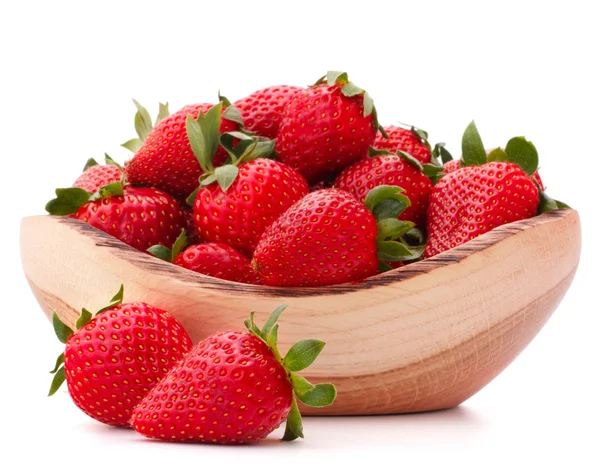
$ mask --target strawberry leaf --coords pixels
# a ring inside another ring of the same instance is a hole
[[[232,105],[230,105],[226,107],[228,108],[223,112],[223,118],[224,118],[237,123],[243,126],[243,119],[241,113],[238,108]]]
[[[45,209],[50,215],[59,216],[69,215],[75,212],[90,199],[93,194],[80,188],[59,188],[55,190],[56,198],[47,202]]]
[[[405,244],[395,241],[384,241],[378,243],[378,259],[385,261],[401,261],[413,258],[413,254]]]
[[[293,372],[300,371],[311,365],[319,355],[325,345],[325,342],[313,339],[307,339],[296,343],[290,348],[283,361],[284,366],[290,371]]]
[[[55,374],[58,370],[61,365],[64,364],[64,353],[61,353],[57,358],[54,368],[50,372],[50,374]]]
[[[442,142],[435,144],[435,145],[432,151],[432,159],[441,159],[441,163],[444,164],[448,162],[453,160],[453,158],[449,151],[445,147],[446,144]]]
[[[122,144],[120,145],[123,147],[130,151],[130,152],[135,153],[140,149],[143,144],[142,140],[138,138],[133,138]]]
[[[92,316],[92,313],[87,310],[88,309],[82,308],[81,314],[76,322],[76,328],[77,330],[83,327],[88,324],[91,320]]]
[[[291,373],[291,379],[293,388],[296,395],[300,395],[305,393],[310,390],[312,390],[315,386],[307,380],[301,376]]]
[[[414,157],[410,154],[399,149],[396,153],[399,157],[403,158],[416,168],[421,171],[423,171],[423,165]]]
[[[326,81],[329,86],[333,86],[334,85],[339,81],[343,83],[347,83],[348,81],[348,75],[346,72],[334,71],[328,71],[326,75]]]
[[[335,386],[329,383],[322,383],[317,385],[303,393],[297,395],[299,400],[305,404],[312,407],[322,407],[331,405],[335,399],[337,394]]]
[[[164,261],[168,262],[172,262],[171,257],[171,251],[168,247],[158,244],[160,245],[154,245],[148,248],[147,252],[156,257]]]
[[[435,165],[432,163],[427,163],[422,165],[423,167],[423,173],[430,179],[433,184],[436,184],[444,175],[444,167]]]
[[[186,199],[186,203],[191,206],[193,207],[196,199],[196,197],[200,189],[200,187],[197,187]]]
[[[90,158],[86,163],[83,169],[83,171],[85,171],[93,166],[99,165],[97,161],[93,158]]]
[[[89,197],[89,201],[94,201],[109,197],[122,196],[124,194],[122,181],[116,181],[108,184],[100,188],[93,194]]]
[[[365,91],[354,84],[350,82],[346,82],[342,87],[342,94],[347,97],[352,97],[356,95],[363,94]],[[364,114],[367,115],[369,114]]]
[[[505,153],[508,161],[517,165],[526,173],[533,176],[539,165],[538,153],[532,142],[528,141],[523,137],[515,137],[509,140],[505,148]]]
[[[558,200],[552,198],[546,193],[540,190],[539,197],[539,204],[537,213],[539,214],[547,212],[556,209],[570,209],[570,206]]]
[[[159,123],[164,119],[170,115],[169,109],[168,102],[164,104],[163,103],[159,103],[159,111],[154,123],[155,126]]]
[[[265,336],[265,340],[268,345],[272,348],[273,348],[277,347],[278,339],[278,331],[279,325],[275,324]]]
[[[494,149],[489,153],[487,158],[488,162],[509,162],[508,157],[504,150],[498,147],[499,148]]]
[[[271,330],[274,326],[282,313],[288,306],[288,304],[282,304],[275,309],[271,314],[269,318],[265,323],[261,331],[263,335],[268,335]]]
[[[121,285],[118,292],[112,297],[110,303],[106,306],[97,311],[96,314],[97,315],[116,306],[121,304],[123,301],[124,291],[124,287],[122,283]]]
[[[134,123],[136,131],[139,137],[143,142],[153,127],[152,120],[147,110],[142,106],[134,99],[132,99],[137,109],[137,113],[135,114]]]
[[[401,221],[394,217],[377,221],[377,240],[379,241],[396,240],[405,234],[413,228],[414,228],[415,224],[409,221]]]
[[[54,311],[52,321],[54,330],[57,337],[61,343],[66,343],[69,337],[73,334],[73,330],[59,319],[58,314]]]
[[[474,121],[472,121],[467,127],[462,138],[462,153],[461,166],[468,166],[481,165],[487,163],[487,155],[482,141]]]
[[[223,191],[227,191],[234,182],[237,177],[240,169],[236,166],[231,164],[226,164],[215,169],[214,175],[217,182]]]
[[[221,119],[222,111],[222,102],[210,108],[205,114],[200,110],[198,117],[195,121],[191,115],[186,118],[186,129],[190,145],[202,169],[207,172],[214,169],[212,162],[215,154],[219,145]]]
[[[302,419],[298,408],[297,401],[295,396],[293,396],[292,401],[292,406],[289,413],[286,424],[285,432],[282,440],[287,441],[292,441],[298,438],[304,438],[303,431]]]
[[[51,396],[57,392],[60,387],[64,382],[66,378],[65,372],[64,370],[64,366],[62,366],[57,370],[55,375],[52,381],[48,396]]]

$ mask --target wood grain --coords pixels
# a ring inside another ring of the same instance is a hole
[[[48,317],[55,309],[66,323],[73,326],[81,307],[100,309],[123,282],[127,301],[142,300],[166,309],[179,318],[195,342],[221,329],[242,329],[242,320],[253,310],[260,324],[282,302],[290,305],[280,319],[280,345],[283,352],[299,339],[311,337],[325,340],[327,345],[317,362],[303,373],[313,382],[330,381],[337,385],[338,398],[332,407],[319,409],[302,407],[303,414],[378,414],[426,411],[456,406],[484,387],[520,353],[544,325],[562,299],[575,274],[580,255],[581,235],[579,216],[575,210],[560,210],[502,226],[461,246],[433,258],[382,274],[358,283],[312,289],[274,288],[232,283],[188,271],[138,251],[84,223],[68,218],[41,216],[24,218],[21,227],[21,256],[24,270],[35,296]]]

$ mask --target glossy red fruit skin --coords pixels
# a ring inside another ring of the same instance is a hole
[[[254,443],[263,439],[287,419],[292,403],[292,387],[287,373],[268,346],[258,338],[248,333],[231,331],[218,333],[197,344],[143,400],[135,410],[132,421],[134,429],[146,437],[175,441],[193,441],[222,444],[241,444]]]
[[[117,166],[113,165],[94,165],[84,171],[76,180],[73,185],[74,188],[80,188],[94,194],[100,188],[112,182],[120,181],[121,177],[121,172]]]
[[[443,165],[444,169],[444,174],[447,175],[459,169],[460,167],[460,160],[452,160],[447,162]],[[535,171],[532,177],[537,181],[543,191],[545,187],[540,176],[539,171]]]
[[[406,152],[423,164],[431,162],[431,151],[415,133],[411,130],[396,126],[388,126],[383,128],[388,136],[388,140],[379,132],[376,137],[373,147],[380,150],[387,150],[393,153],[400,151]]]
[[[244,98],[239,100],[232,104],[240,110],[244,123],[244,128],[253,132],[260,136],[275,139],[283,116],[284,109],[292,96],[303,88],[295,86],[272,86],[259,90]]]
[[[193,245],[188,247],[174,259],[174,264],[192,271],[225,280],[243,283],[261,284],[262,280],[259,275],[255,272],[251,266],[250,260],[238,251],[227,244],[221,243],[203,243]]]
[[[201,188],[197,195],[194,205],[194,217],[198,233],[205,242],[223,242],[250,256],[265,229],[292,205],[308,193],[308,186],[302,175],[284,164],[268,159],[259,158],[240,166],[238,177],[227,191],[223,191],[217,183]]]
[[[186,132],[186,119],[189,114],[196,120],[200,111],[206,112],[214,105],[204,103],[186,106],[164,119],[154,127],[145,140],[142,146],[125,166],[125,171],[128,181],[132,184],[159,188],[178,198],[187,198],[198,186],[198,181],[202,171],[197,159],[192,150]],[[227,119],[222,119],[220,133],[238,130],[238,124]],[[219,147],[213,161],[216,166],[224,163],[228,156],[223,148]]]
[[[348,192],[333,188],[314,191],[293,206],[268,228],[260,239],[253,258],[253,266],[258,269],[266,285],[285,287],[314,287],[352,282],[374,275],[378,272],[378,263],[376,241],[377,226],[374,216]]]
[[[399,219],[414,222],[416,227],[424,230],[426,222],[426,217],[430,194],[433,186],[431,180],[420,170],[407,160],[396,155],[384,155],[373,157],[368,157],[350,166],[342,171],[334,183],[334,187],[350,192],[362,203],[370,191],[377,186],[384,185],[399,186],[406,190],[402,193],[411,200],[411,205],[400,214]]]
[[[164,192],[151,188],[136,188],[126,185],[123,190],[124,195],[109,197],[85,203],[72,216],[101,230],[139,250],[145,251],[153,245],[160,244],[171,247],[185,226],[185,221],[181,210],[177,201]]]
[[[464,167],[443,177],[433,188],[428,211],[428,240],[424,253],[425,258],[431,257],[464,243],[501,225],[523,219],[535,216],[539,202],[539,192],[533,180],[519,166],[504,162],[492,162],[479,166]]]
[[[67,340],[64,367],[68,391],[76,406],[91,417],[101,422],[116,426],[128,426],[134,408],[166,374],[170,368],[186,354],[193,346],[191,339],[180,323],[166,311],[141,302],[120,305],[100,313]]]
[[[278,159],[300,172],[310,183],[314,183],[340,171],[347,166],[365,157],[376,136],[372,113],[363,117],[363,96],[344,97],[339,84],[331,86],[321,84],[296,92],[287,104],[277,137],[276,149],[279,153]]]

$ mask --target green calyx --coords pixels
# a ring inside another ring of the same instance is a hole
[[[326,75],[318,79],[313,86],[315,86],[326,83],[329,86],[337,85],[341,87],[342,94],[346,97],[353,97],[359,95],[363,95],[363,117],[366,117],[372,114],[372,123],[375,130],[379,130],[387,139],[387,135],[383,128],[379,123],[377,117],[377,112],[372,98],[367,92],[350,81],[347,73],[338,71],[328,71]]]
[[[187,245],[188,242],[185,230],[183,228],[181,233],[173,245],[171,249],[163,245],[154,245],[147,249],[147,252],[164,261],[172,263],[175,259],[183,250]]]
[[[330,383],[323,383],[315,385],[295,373],[308,367],[314,362],[321,352],[325,345],[323,341],[312,339],[303,340],[293,345],[282,358],[277,346],[279,325],[277,321],[282,312],[286,309],[288,305],[281,305],[274,310],[262,329],[257,326],[254,320],[254,311],[244,323],[249,332],[267,344],[276,358],[286,371],[293,389],[292,404],[287,421],[283,440],[290,441],[304,437],[303,433],[302,420],[297,400],[311,407],[324,407],[332,404],[336,397],[336,387]]]
[[[137,110],[134,119],[134,124],[138,137],[136,137],[120,145],[135,154],[141,147],[144,141],[152,129],[161,121],[170,115],[168,107],[168,103],[159,103],[159,112],[153,124],[150,114],[146,108],[145,108],[134,99],[133,100]]]
[[[405,209],[411,205],[409,198],[402,194],[405,190],[397,186],[380,185],[372,189],[364,200],[364,205],[375,217],[377,224],[377,245],[380,270],[385,271],[392,269],[388,262],[413,261],[420,259],[424,250],[423,240],[420,231],[414,229],[414,223],[407,221],[402,221],[398,218]]]
[[[529,175],[533,175],[538,168],[539,160],[537,151],[532,142],[528,141],[522,136],[514,137],[509,140],[504,148],[497,148],[493,150],[488,154],[486,151],[481,138],[474,121],[472,121],[466,128],[462,138],[462,156],[460,164],[461,167],[482,165],[486,163],[495,162],[509,162],[518,165],[523,171]]]
[[[64,382],[66,378],[64,367],[64,352],[57,357],[54,367],[49,373],[54,375],[49,391],[48,396],[55,394]],[[53,312],[52,324],[56,335],[58,339],[61,343],[66,344],[68,340],[75,332],[60,320],[57,313]],[[83,307],[75,325],[76,330],[81,329],[91,321],[93,314]],[[110,303],[95,314],[97,315],[102,312],[122,303],[123,299],[124,286],[122,284],[120,289],[112,298]]]
[[[186,118],[186,130],[191,147],[204,173],[200,176],[200,187],[207,186],[215,182],[225,191],[232,185],[237,177],[239,166],[257,158],[269,158],[273,155],[275,142],[252,135],[245,131],[234,131],[221,134],[220,130],[221,122],[223,117],[233,120],[226,116],[231,109],[234,115],[240,113],[232,105],[223,113],[224,104],[223,100],[216,105],[212,107],[204,114],[201,110],[196,120],[191,115]],[[224,165],[214,168],[213,160],[220,144],[227,153],[229,157]],[[195,190],[186,201],[192,205],[198,190]]]
[[[108,197],[117,196],[122,196],[125,183],[125,175],[121,166],[116,162],[107,154],[105,154],[105,163],[108,165],[113,165],[118,167],[121,173],[121,177],[119,181],[111,182],[92,193],[80,188],[59,188],[55,190],[56,198],[52,199],[46,204],[45,209],[50,215],[59,216],[69,215],[75,213],[81,206],[90,201],[94,201]],[[93,166],[98,165],[98,162],[92,158],[87,161],[84,171]]]

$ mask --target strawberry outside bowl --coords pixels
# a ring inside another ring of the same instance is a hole
[[[290,305],[280,318],[279,344],[282,352],[303,338],[317,338],[328,342],[318,360],[302,374],[313,382],[333,382],[339,394],[332,406],[316,409],[301,406],[302,413],[327,415],[389,414],[436,410],[459,405],[490,382],[526,347],[556,309],[569,287],[577,269],[581,246],[581,232],[578,212],[566,208],[502,226],[440,255],[354,283],[320,288],[277,288],[234,283],[191,272],[143,253],[82,222],[68,217],[35,216],[24,218],[21,225],[21,256],[25,275],[43,311],[50,319],[54,310],[72,328],[82,307],[98,311],[123,283],[126,301],[141,300],[168,310],[181,321],[195,342],[217,331],[243,328],[243,319],[255,310],[259,325],[267,319],[273,309],[284,302]]]

